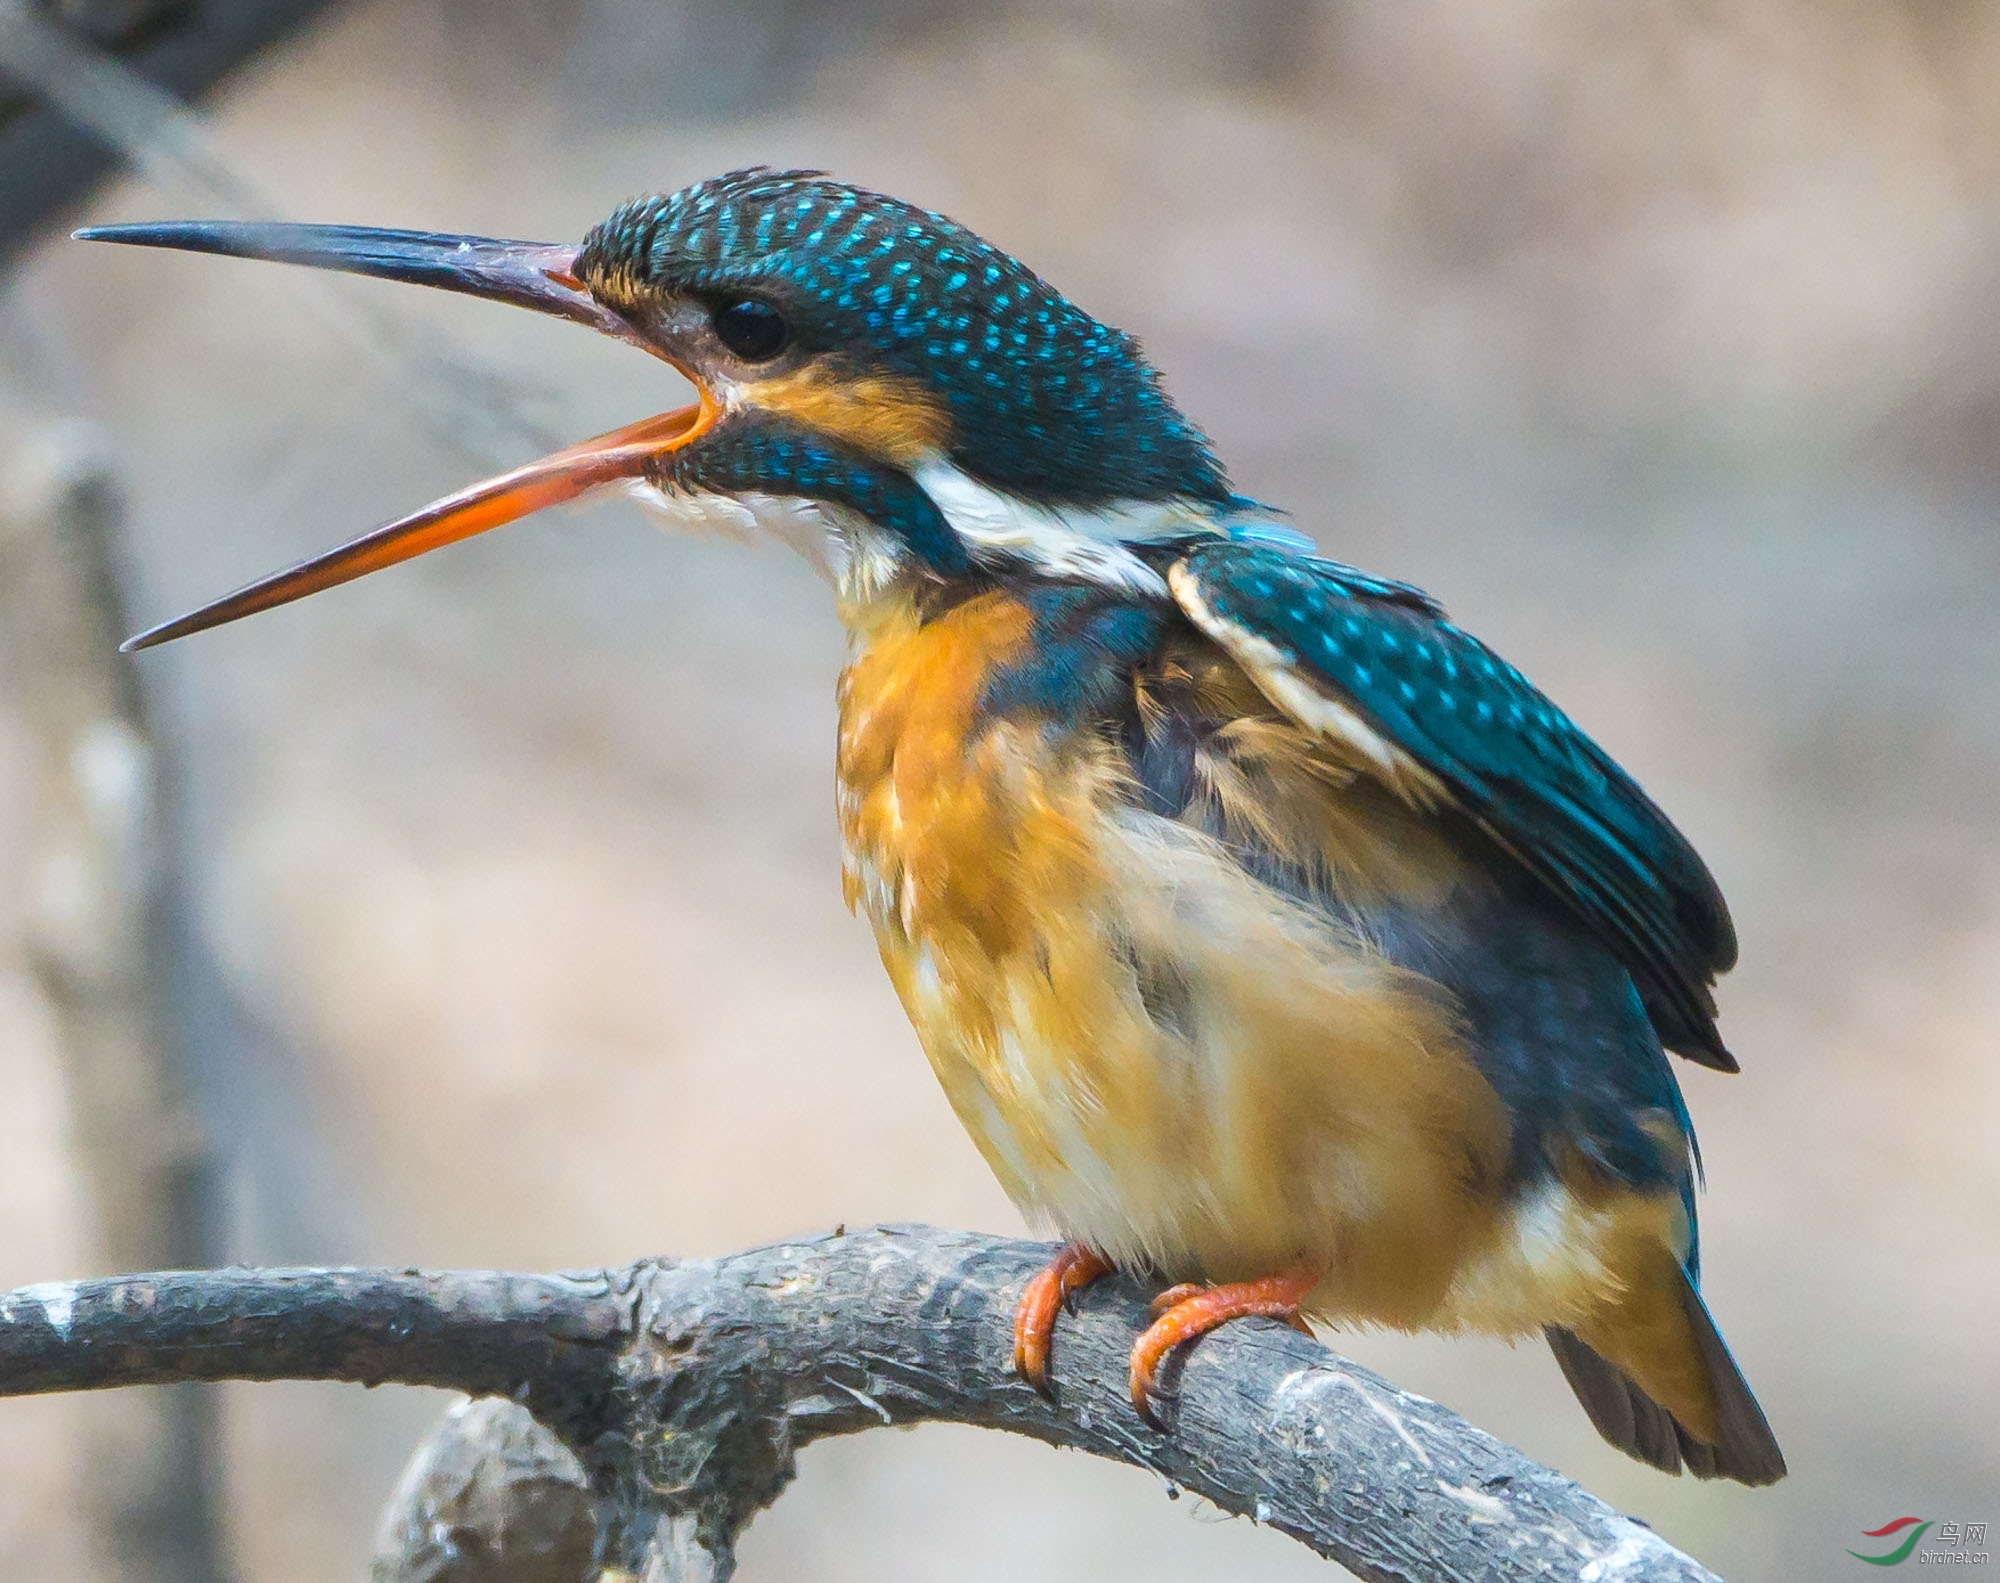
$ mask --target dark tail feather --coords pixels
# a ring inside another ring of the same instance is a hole
[[[1683,1281],[1682,1304],[1692,1337],[1710,1378],[1717,1408],[1720,1442],[1712,1445],[1697,1439],[1623,1372],[1568,1329],[1550,1326],[1544,1331],[1560,1368],[1594,1426],[1607,1441],[1629,1455],[1671,1474],[1685,1469],[1697,1478],[1729,1478],[1748,1485],[1766,1485],[1785,1476],[1787,1469],[1775,1437],[1691,1281]]]

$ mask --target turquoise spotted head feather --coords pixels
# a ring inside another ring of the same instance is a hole
[[[1179,413],[1133,338],[1093,318],[1016,259],[943,215],[812,172],[748,169],[626,204],[588,234],[576,270],[598,293],[625,300],[652,291],[716,300],[745,293],[766,299],[783,314],[799,354],[826,361],[850,379],[878,375],[905,379],[944,404],[947,459],[984,484],[1040,505],[1077,506],[1183,498],[1225,508],[1233,502],[1227,480],[1201,432]]]

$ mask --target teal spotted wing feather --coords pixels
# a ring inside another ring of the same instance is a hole
[[[1609,944],[1631,973],[1664,1044],[1701,1064],[1732,1071],[1736,1064],[1717,1034],[1711,984],[1736,961],[1736,941],[1725,904],[1707,867],[1663,813],[1609,756],[1514,668],[1449,620],[1423,592],[1330,562],[1231,541],[1199,546],[1175,566],[1172,583],[1188,615],[1265,685],[1279,670],[1343,707],[1443,788],[1448,804],[1545,883]]]

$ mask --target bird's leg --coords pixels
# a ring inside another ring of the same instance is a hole
[[[1280,1319],[1309,1336],[1312,1332],[1300,1314],[1300,1305],[1320,1281],[1318,1270],[1294,1270],[1254,1281],[1203,1287],[1181,1284],[1163,1292],[1152,1306],[1158,1316],[1135,1344],[1130,1359],[1130,1390],[1132,1402],[1139,1415],[1154,1428],[1163,1428],[1156,1413],[1158,1369],[1173,1350],[1232,1319],[1255,1316]]]
[[[1044,1396],[1050,1393],[1048,1370],[1055,1318],[1071,1294],[1113,1270],[1109,1260],[1080,1244],[1067,1242],[1028,1284],[1017,1307],[1014,1325],[1014,1362],[1018,1374]]]

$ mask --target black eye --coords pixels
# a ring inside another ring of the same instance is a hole
[[[772,305],[759,299],[746,297],[726,300],[717,304],[711,314],[712,323],[718,337],[733,354],[749,362],[767,361],[783,350],[789,338],[789,330],[783,315]]]

